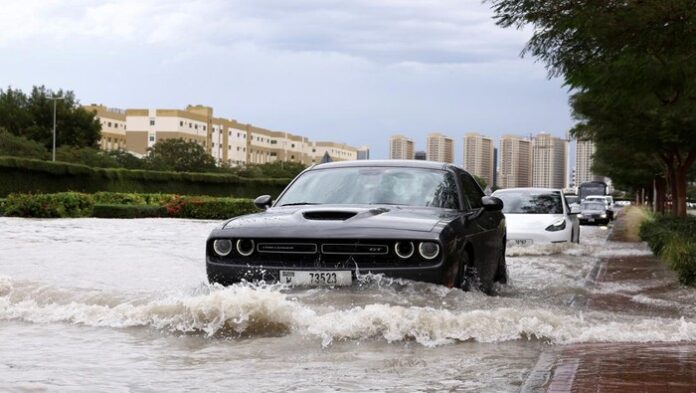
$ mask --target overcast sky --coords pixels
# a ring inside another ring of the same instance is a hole
[[[370,145],[373,158],[387,158],[390,134],[401,133],[415,139],[417,151],[425,148],[426,133],[437,131],[455,138],[456,161],[461,164],[462,136],[473,130],[496,138],[507,133],[523,135],[545,131],[562,137],[572,124],[567,102],[567,92],[558,79],[548,80],[543,65],[518,55],[531,32],[502,29],[494,25],[489,7],[478,0],[221,0],[194,1],[144,0],[98,1],[0,0],[0,85],[28,89],[36,85],[73,90],[82,103],[99,103],[118,108],[182,108],[191,103],[213,106],[216,115],[267,128],[291,132],[319,140],[332,140],[356,146]]]

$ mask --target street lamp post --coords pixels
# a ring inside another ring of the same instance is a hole
[[[50,98],[49,99],[49,100],[53,100],[53,125],[52,146],[52,161],[55,162],[56,154],[56,106],[57,100],[61,100],[65,98],[63,97],[58,96],[54,96]]]

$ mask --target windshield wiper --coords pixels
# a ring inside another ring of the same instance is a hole
[[[308,205],[320,205],[320,203],[304,202],[297,202],[295,203],[290,203],[279,205],[282,206],[291,206]]]

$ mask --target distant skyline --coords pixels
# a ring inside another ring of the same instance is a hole
[[[489,6],[478,1],[437,0],[427,2],[363,0],[349,1],[330,0],[178,1],[28,1],[3,3],[0,37],[0,86],[27,90],[36,85],[73,90],[83,104],[98,103],[121,108],[183,108],[192,103],[213,106],[216,115],[280,131],[287,131],[317,140],[326,139],[358,146],[369,145],[371,158],[388,158],[389,135],[403,134],[413,138],[417,150],[424,150],[427,133],[440,132],[455,139],[455,164],[462,164],[462,143],[465,132],[478,132],[498,140],[503,134],[529,135],[544,131],[562,137],[573,124],[567,102],[568,94],[560,79],[548,80],[543,65],[518,55],[532,32],[501,29],[494,24]]]

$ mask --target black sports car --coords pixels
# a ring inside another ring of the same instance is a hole
[[[435,283],[466,289],[475,286],[490,293],[494,282],[506,283],[507,279],[505,259],[506,229],[501,199],[484,195],[479,185],[469,173],[452,165],[432,162],[387,160],[383,161],[351,161],[316,165],[304,171],[293,180],[274,203],[268,195],[258,197],[255,202],[264,212],[233,218],[211,232],[207,242],[206,255],[208,280],[226,285],[243,280],[276,280],[293,285],[348,285],[360,274],[371,273]]]

